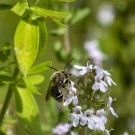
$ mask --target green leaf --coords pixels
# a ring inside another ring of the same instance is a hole
[[[24,76],[26,76],[28,72],[35,60],[38,52],[39,40],[39,27],[37,25],[36,21],[28,21],[30,22],[23,20],[21,20],[17,27],[15,34],[14,43],[14,48],[18,64],[21,71]]]
[[[0,4],[0,10],[3,10],[10,9],[14,6],[7,4]]]
[[[39,15],[43,17],[55,18],[64,19],[68,16],[68,13],[64,12],[60,12],[46,9],[34,6],[33,6],[29,8],[31,9],[30,10],[34,12],[34,13]]]
[[[56,24],[64,28],[66,28],[66,25],[62,23],[56,19],[52,19]]]
[[[48,38],[48,34],[45,21],[43,18],[39,18],[38,20],[39,32],[39,52],[43,52],[45,49],[46,43]]]
[[[5,84],[6,83],[14,83],[15,81],[15,79],[13,77],[5,75],[0,75],[0,82]]]
[[[81,21],[85,18],[90,14],[90,8],[86,8],[78,10],[72,18],[71,23],[72,24],[73,24],[77,23]]]
[[[41,94],[33,84],[29,79],[30,78],[23,78],[23,79],[28,90],[35,94],[37,94],[41,95]]]
[[[61,27],[58,27],[58,28],[50,31],[50,34],[55,35],[63,35],[65,33],[66,29]]]
[[[18,2],[11,10],[12,11],[18,15],[21,16],[23,15],[25,11],[28,7],[28,5],[27,0],[22,0]]]
[[[48,66],[51,66],[52,62],[50,61],[46,61],[48,62],[39,63],[41,64],[36,65],[30,69],[29,74],[35,74],[40,73],[48,69],[47,65]]]
[[[40,122],[39,117],[39,112],[37,104],[31,92],[26,88],[17,87],[17,89],[15,91],[15,97],[17,113],[18,118],[20,123],[23,128],[24,129],[31,135],[43,135],[43,131],[42,131]]]
[[[5,43],[3,46],[2,50],[0,50],[0,61],[2,62],[6,62],[8,59],[10,55],[11,49],[11,45],[9,43]]]
[[[30,82],[34,85],[37,85],[41,83],[45,80],[45,77],[42,75],[32,75],[27,77]]]

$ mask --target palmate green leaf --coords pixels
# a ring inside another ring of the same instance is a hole
[[[27,76],[28,80],[34,85],[37,85],[41,83],[45,80],[45,77],[42,75],[29,75],[31,76]]]
[[[21,20],[17,27],[15,34],[14,43],[14,48],[18,64],[21,71],[24,76],[28,76],[27,75],[28,72],[35,60],[38,52],[39,40],[39,28],[36,21],[29,21],[29,22],[25,20]]]
[[[18,2],[11,10],[12,11],[18,15],[21,16],[23,15],[25,11],[28,7],[28,5],[27,0],[22,0]]]
[[[43,17],[54,18],[61,19],[65,19],[68,15],[68,13],[64,12],[55,11],[42,8],[34,6],[33,6],[29,8],[31,9],[30,10],[36,14],[42,16]]]
[[[23,128],[24,129],[31,135],[44,135],[42,130],[41,127],[39,117],[39,112],[37,104],[32,94],[27,88],[17,87],[17,89],[15,91],[15,97],[17,113],[18,118],[20,123]]]
[[[48,34],[45,21],[44,18],[40,18],[38,19],[39,33],[39,52],[42,52],[40,53],[44,52],[46,44],[48,38]]]
[[[51,61],[48,61],[41,63],[32,67],[29,72],[28,74],[35,74],[40,73],[48,69],[47,65],[48,66],[51,66],[52,64],[52,62]]]
[[[78,10],[72,18],[71,20],[71,24],[73,24],[77,23],[81,21],[85,18],[90,14],[90,8],[84,8],[79,10]]]
[[[26,86],[29,91],[35,94],[41,95],[41,94],[33,84],[30,80],[29,78],[23,78],[24,81]]]

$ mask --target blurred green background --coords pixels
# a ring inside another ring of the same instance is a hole
[[[86,41],[95,41],[99,44],[98,48],[104,55],[106,59],[101,59],[103,68],[111,71],[113,80],[118,84],[115,88],[115,86],[110,89],[112,90],[109,94],[114,98],[116,97],[117,101],[113,103],[113,105],[119,117],[118,119],[114,117],[109,118],[107,128],[110,129],[116,129],[111,132],[112,135],[118,135],[122,134],[126,131],[131,135],[135,135],[135,1],[133,0],[77,0],[67,6],[74,18],[81,18],[80,20],[73,24],[73,19],[67,23],[68,27],[68,32],[67,30],[65,35],[63,32],[61,33],[58,32],[63,29],[58,29],[58,26],[51,21],[47,20],[48,40],[45,52],[41,55],[39,55],[36,62],[38,63],[44,60],[50,60],[53,62],[53,66],[58,69],[63,69],[69,59],[73,56],[74,60],[73,63],[85,64],[87,60],[95,61],[89,56],[88,50],[84,48]],[[41,96],[35,96],[39,106],[40,114],[40,118],[42,122],[43,127],[46,132],[51,133],[51,128],[55,127],[58,123],[63,122],[67,122],[67,111],[58,103],[56,103],[52,98],[47,104],[45,101],[45,94],[47,90],[49,83],[50,75],[54,72],[51,69],[44,73],[45,77],[45,81],[41,86]],[[18,16],[9,10],[0,10],[0,48],[2,48],[2,45],[7,42],[10,44],[13,49],[13,41],[15,30],[20,19]],[[9,123],[8,128],[13,130],[13,135],[27,135],[19,125],[17,120],[13,125]],[[2,104],[6,93],[6,87],[2,87],[0,91],[0,104]],[[9,113],[11,117],[16,118],[14,107],[14,99],[9,108]],[[15,4],[16,2],[15,0],[11,2],[10,0],[1,0],[0,3]],[[70,49],[67,50],[65,42],[65,36],[68,40]],[[82,17],[84,9],[89,11]],[[46,2],[42,0],[42,7]],[[12,135],[9,132],[8,135]],[[67,37],[67,33],[69,37]]]

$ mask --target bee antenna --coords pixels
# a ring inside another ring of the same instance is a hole
[[[59,71],[55,68],[50,66],[46,66],[54,70]]]
[[[64,67],[64,71],[66,69],[68,65],[72,62],[73,58],[67,63],[68,64]]]

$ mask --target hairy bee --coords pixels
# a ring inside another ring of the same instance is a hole
[[[49,87],[46,94],[46,101],[47,101],[49,100],[51,96],[57,101],[60,102],[64,101],[63,93],[62,92],[62,88],[63,88],[70,82],[69,77],[70,74],[69,73],[65,71],[65,69],[70,63],[73,59],[72,58],[65,67],[64,70],[59,70],[59,71],[56,69],[52,67],[48,66],[49,67],[57,71],[52,75]]]

